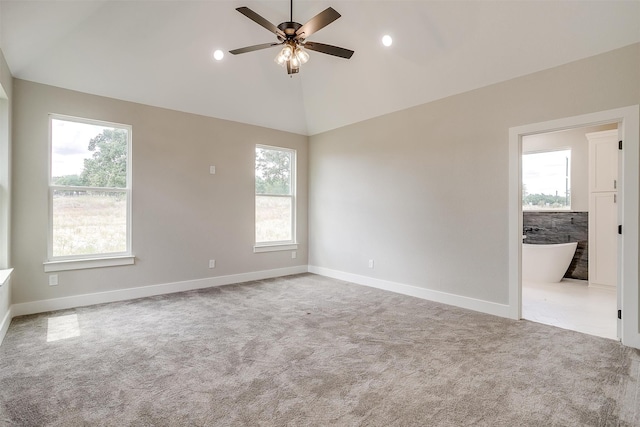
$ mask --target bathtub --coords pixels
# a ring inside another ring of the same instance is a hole
[[[569,266],[572,260],[577,247],[577,242],[554,244],[522,244],[522,281],[554,283],[561,281]]]

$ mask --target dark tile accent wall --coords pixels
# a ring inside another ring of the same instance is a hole
[[[537,212],[523,211],[523,234],[527,236],[524,242],[530,244],[546,244],[578,242],[576,253],[564,277],[583,280],[588,280],[588,212]]]

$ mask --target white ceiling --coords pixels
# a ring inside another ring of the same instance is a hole
[[[326,1],[294,0],[294,20],[303,23],[330,5],[343,16],[308,39],[356,50],[350,61],[310,51],[311,60],[292,78],[273,62],[277,48],[235,56],[228,54],[219,62],[212,60],[213,49],[227,50],[276,40],[275,36],[234,10],[245,5],[275,24],[289,19],[289,1],[103,1],[0,1],[0,45],[13,75],[17,78],[140,103],[311,135],[597,54],[640,41],[640,1],[399,1],[336,0]],[[391,34],[395,43],[387,49],[380,42],[383,34]]]

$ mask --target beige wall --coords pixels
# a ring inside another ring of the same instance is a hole
[[[508,305],[508,132],[511,127],[616,108],[640,103],[640,43],[600,55],[317,135],[310,137],[310,265],[391,281]],[[368,259],[375,259],[375,269],[367,268]]]
[[[527,153],[565,149],[571,149],[571,166],[570,176],[571,211],[589,212],[589,195],[588,191],[589,181],[589,146],[585,133],[602,131],[617,128],[617,124],[607,124],[609,125],[594,126],[568,130],[564,131],[525,136],[522,141],[522,152]]]
[[[12,253],[15,267],[13,303],[19,303],[106,291],[281,268],[307,264],[307,172],[308,138],[304,136],[75,92],[14,79],[14,207]],[[53,113],[130,124],[133,128],[132,248],[136,258],[136,265],[59,272],[59,285],[50,287],[42,266],[47,256],[48,194],[48,113]],[[290,252],[253,253],[254,229],[254,144],[273,145],[297,149],[298,158],[298,211],[297,234],[300,245],[296,259],[292,259]],[[216,259],[216,269],[208,269],[208,259]],[[216,165],[216,175],[209,175],[209,165]]]

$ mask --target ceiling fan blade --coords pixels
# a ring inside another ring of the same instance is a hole
[[[240,7],[235,9],[236,10],[263,27],[273,33],[280,37],[285,38],[285,34],[273,24],[258,14],[247,7]]]
[[[231,50],[228,52],[235,55],[250,52],[268,48],[274,46],[280,45],[282,43],[265,43],[263,44],[255,45],[237,49]]]
[[[354,53],[354,51],[339,47],[331,45],[320,43],[307,41],[303,46],[307,49],[347,59],[351,58]]]
[[[331,23],[336,20],[341,16],[337,11],[330,7],[315,16],[296,31],[298,38],[306,39],[312,34],[318,31]]]

